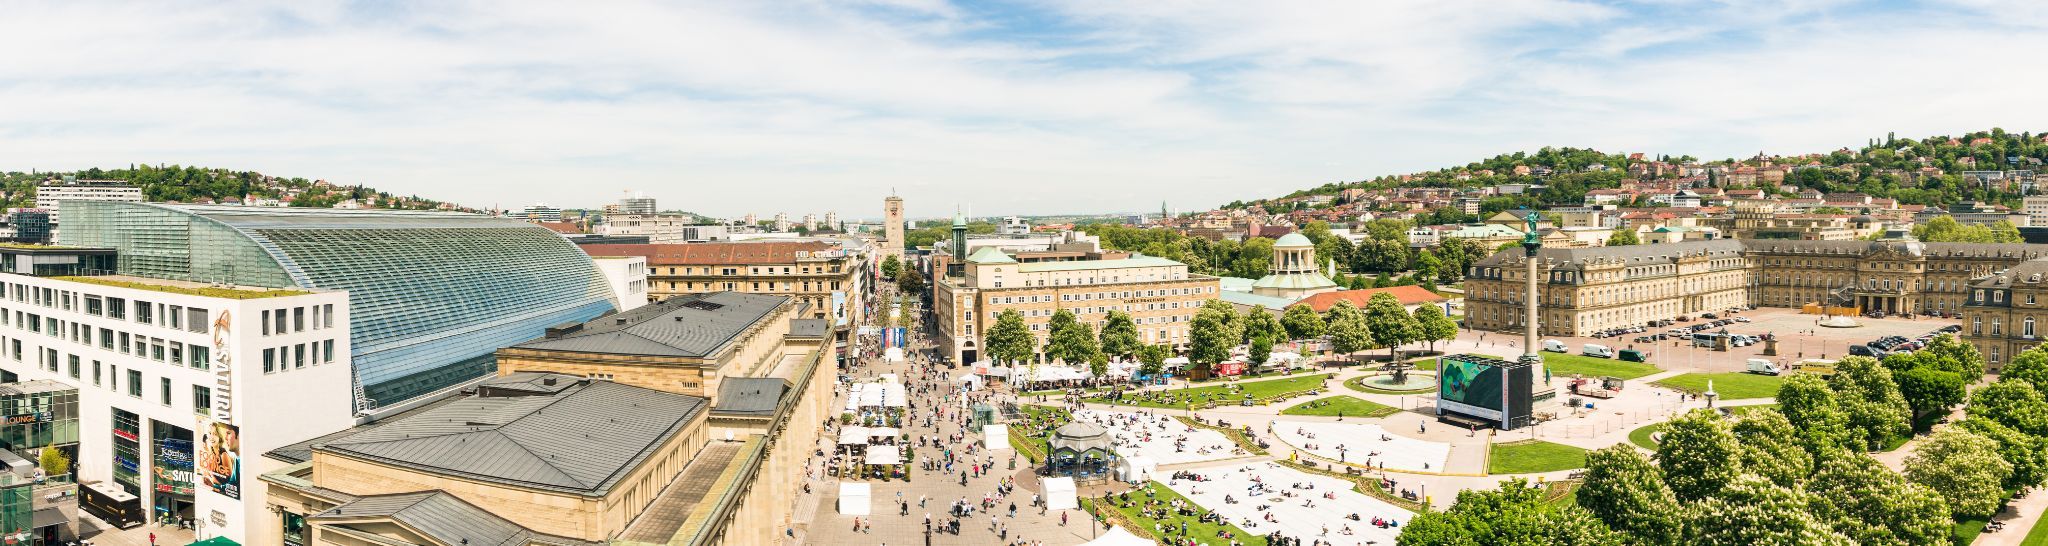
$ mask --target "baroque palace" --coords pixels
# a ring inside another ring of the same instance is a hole
[[[1543,335],[1586,336],[1601,330],[1746,306],[1799,308],[1810,304],[1850,307],[1862,312],[1962,315],[1967,339],[1993,363],[2039,342],[2025,328],[2036,301],[2048,302],[2048,293],[2033,299],[2033,291],[2048,291],[2040,282],[2048,264],[2048,245],[2017,243],[1924,243],[1895,232],[1884,240],[1811,241],[1764,239],[1727,239],[1626,246],[1540,249],[1537,256],[1540,279],[1540,328]],[[1512,248],[1477,262],[1468,270],[1466,324],[1470,329],[1520,331],[1525,287],[1523,250]]]

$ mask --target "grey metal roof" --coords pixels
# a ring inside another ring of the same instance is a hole
[[[318,524],[329,524],[366,519],[388,519],[427,536],[441,544],[477,546],[524,546],[531,543],[570,545],[595,544],[584,540],[535,532],[445,492],[438,490],[399,494],[367,496],[312,516],[309,521]]]
[[[242,229],[375,229],[454,227],[534,227],[531,223],[516,219],[457,212],[427,211],[408,211],[384,209],[331,209],[296,207],[251,207],[152,203],[153,206],[181,210]]]
[[[64,391],[76,391],[76,387],[54,380],[42,379],[12,383],[0,384],[0,395],[14,395]]]
[[[425,403],[400,413],[380,416],[377,420],[315,437],[310,439],[280,447],[265,453],[266,457],[292,464],[304,463],[311,460],[314,446],[377,428],[464,398],[452,392],[441,399]]]
[[[673,297],[629,311],[599,318],[582,324],[573,331],[518,344],[519,348],[596,353],[688,357],[708,357],[716,354],[742,333],[792,298],[785,296],[731,292],[714,292]]]
[[[495,381],[501,386],[552,379],[568,386],[555,392],[495,390],[490,382],[479,386],[479,392],[373,428],[316,445],[314,449],[403,467],[496,483],[590,495],[601,495],[705,409],[705,399],[604,381],[595,381],[561,374],[515,373]]]
[[[790,386],[785,379],[771,377],[759,378],[734,377],[723,379],[720,384],[712,411],[716,413],[757,415],[771,415],[777,409],[780,399]]]
[[[791,321],[791,329],[789,335],[796,337],[813,337],[820,338],[824,337],[831,327],[830,321],[823,319],[796,319]]]

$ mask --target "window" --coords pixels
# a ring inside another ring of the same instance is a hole
[[[79,379],[81,376],[81,362],[80,357],[73,355],[67,355],[68,371],[68,375],[73,379]]]
[[[119,352],[123,354],[129,354],[131,351],[131,341],[130,334],[125,332],[118,333],[119,343]]]
[[[106,297],[107,313],[108,317],[116,319],[126,319],[126,311],[127,301],[122,298]]]
[[[202,345],[192,345],[187,347],[188,351],[188,365],[193,368],[204,370],[210,368],[210,348]]]
[[[167,406],[172,405],[173,387],[173,382],[169,377],[160,378],[160,404]]]
[[[104,315],[104,300],[98,296],[86,296],[85,301],[85,312],[89,315],[96,316],[100,316]]]
[[[192,397],[193,411],[197,414],[205,415],[213,404],[210,388],[203,385],[196,384],[192,386]]]
[[[95,386],[98,386],[102,384],[102,372],[103,374],[102,363],[96,360],[92,362],[92,381]]]
[[[332,363],[334,360],[334,340],[329,339],[321,341],[322,349],[322,353],[324,357],[322,360],[323,363]],[[969,325],[969,333],[972,334],[972,325]]]
[[[110,329],[104,328],[99,328],[99,345],[102,349],[113,350],[114,334]]]
[[[294,346],[294,368],[302,368],[305,366],[306,344],[298,344]]]
[[[139,398],[143,396],[142,391],[142,385],[143,377],[141,372],[137,370],[127,370],[128,394],[133,397]]]
[[[271,335],[271,311],[267,310],[260,311],[260,321],[261,325],[260,329],[261,335],[266,336]]]
[[[1973,317],[1972,322],[1971,335],[1982,335],[1982,321],[1981,317]]]
[[[154,305],[149,302],[138,300],[135,303],[135,314],[137,322],[145,324],[155,324],[154,320]]]
[[[293,332],[300,332],[305,330],[305,307],[297,307],[293,309],[292,317],[293,319]]]
[[[2023,336],[2027,338],[2033,338],[2035,335],[2035,318],[2029,317],[2024,319],[2023,326]]]
[[[262,362],[263,360],[263,373],[271,373],[275,371],[275,349],[267,348],[263,350]]]
[[[175,329],[184,329],[183,319],[184,320],[183,306],[172,305],[167,308],[166,318],[169,327]]]

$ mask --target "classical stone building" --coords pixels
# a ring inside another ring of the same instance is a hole
[[[1969,284],[1963,322],[1963,339],[1972,344],[1995,370],[2017,353],[2040,345],[2048,331],[2048,259],[2024,262],[2002,271],[1976,279]]]
[[[2048,255],[2048,245],[1972,243],[1924,243],[1900,236],[1878,241],[1838,241],[1731,239],[1592,248],[1544,248],[1537,256],[1543,281],[1540,324],[1543,335],[1578,336],[1612,328],[1744,306],[1791,307],[1829,303],[1892,313],[1965,313],[1970,281]],[[1467,326],[1478,329],[1516,332],[1522,321],[1522,254],[1518,249],[1484,258],[1468,271]]]
[[[1112,309],[1132,314],[1141,343],[1181,346],[1189,341],[1190,322],[1203,303],[1220,297],[1219,278],[1190,273],[1186,265],[1169,259],[1139,255],[1109,259],[1025,262],[997,247],[985,246],[968,254],[965,222],[956,216],[949,254],[967,256],[959,263],[944,263],[934,269],[933,310],[942,350],[957,362],[970,363],[983,358],[982,342],[987,329],[995,324],[997,316],[1005,310],[1017,310],[1038,340],[1035,345],[1042,348],[1050,334],[1049,320],[1060,309],[1072,310],[1079,322],[1101,329]]]

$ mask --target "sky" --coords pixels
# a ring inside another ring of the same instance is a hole
[[[911,217],[947,217],[957,205],[980,215],[1193,210],[1330,183],[1454,166],[1502,153],[1559,145],[1709,158],[1828,151],[1882,137],[1957,134],[1975,130],[2048,131],[2048,74],[2027,67],[2048,45],[2048,3],[2036,0],[1613,2],[1562,0],[1133,1],[959,2],[928,0],[705,2],[20,2],[0,2],[0,171],[64,170],[146,163],[197,165],[319,179],[485,207],[596,207],[635,191],[657,198],[662,207],[725,217],[836,212],[844,218],[878,217],[884,195],[901,194]]]

